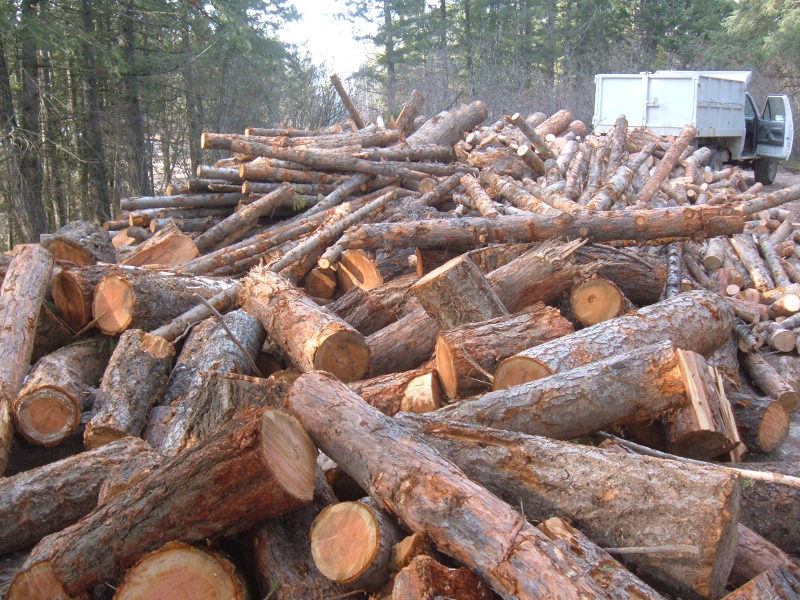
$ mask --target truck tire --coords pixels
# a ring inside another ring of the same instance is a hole
[[[775,159],[765,158],[760,158],[753,161],[753,168],[755,180],[765,185],[768,185],[773,183],[777,175],[779,162]]]

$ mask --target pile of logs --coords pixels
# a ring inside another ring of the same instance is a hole
[[[74,222],[34,245],[19,245],[0,262],[0,596],[13,600],[104,598],[429,599],[787,599],[800,597],[800,423],[790,415],[800,407],[800,224],[784,204],[800,198],[800,186],[765,193],[736,167],[711,169],[712,150],[692,147],[693,127],[671,140],[628,128],[623,116],[609,136],[594,136],[568,112],[511,116],[485,127],[486,106],[478,101],[426,119],[418,91],[389,126],[365,125],[339,84],[352,121],[319,131],[250,128],[242,134],[204,133],[202,147],[232,155],[198,168],[197,177],[161,196],[122,199],[119,217],[103,225]]]

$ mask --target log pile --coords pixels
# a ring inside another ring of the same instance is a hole
[[[357,597],[379,600],[520,598],[692,599],[798,597],[800,545],[800,421],[800,343],[800,227],[784,205],[800,198],[800,186],[765,193],[736,167],[711,170],[709,148],[694,148],[691,126],[672,140],[628,128],[623,116],[609,136],[593,135],[568,112],[509,116],[486,126],[487,107],[479,101],[424,119],[418,91],[388,127],[364,123],[337,77],[334,81],[352,119],[319,131],[278,128],[203,134],[203,148],[230,153],[161,196],[122,199],[120,215],[103,226],[76,222],[34,244],[18,247],[0,262],[0,345],[6,358],[0,370],[0,596],[15,600],[94,598],[270,598],[282,600]]]

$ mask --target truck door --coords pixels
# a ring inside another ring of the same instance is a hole
[[[756,134],[756,155],[766,157],[782,159],[788,158],[792,148],[793,138],[793,120],[788,97],[784,95],[775,95],[767,98],[763,112],[758,122]]]

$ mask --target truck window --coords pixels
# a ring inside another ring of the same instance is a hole
[[[785,121],[785,106],[781,97],[774,96],[776,97],[769,97],[766,102],[764,110],[762,114],[762,119],[782,122]]]

